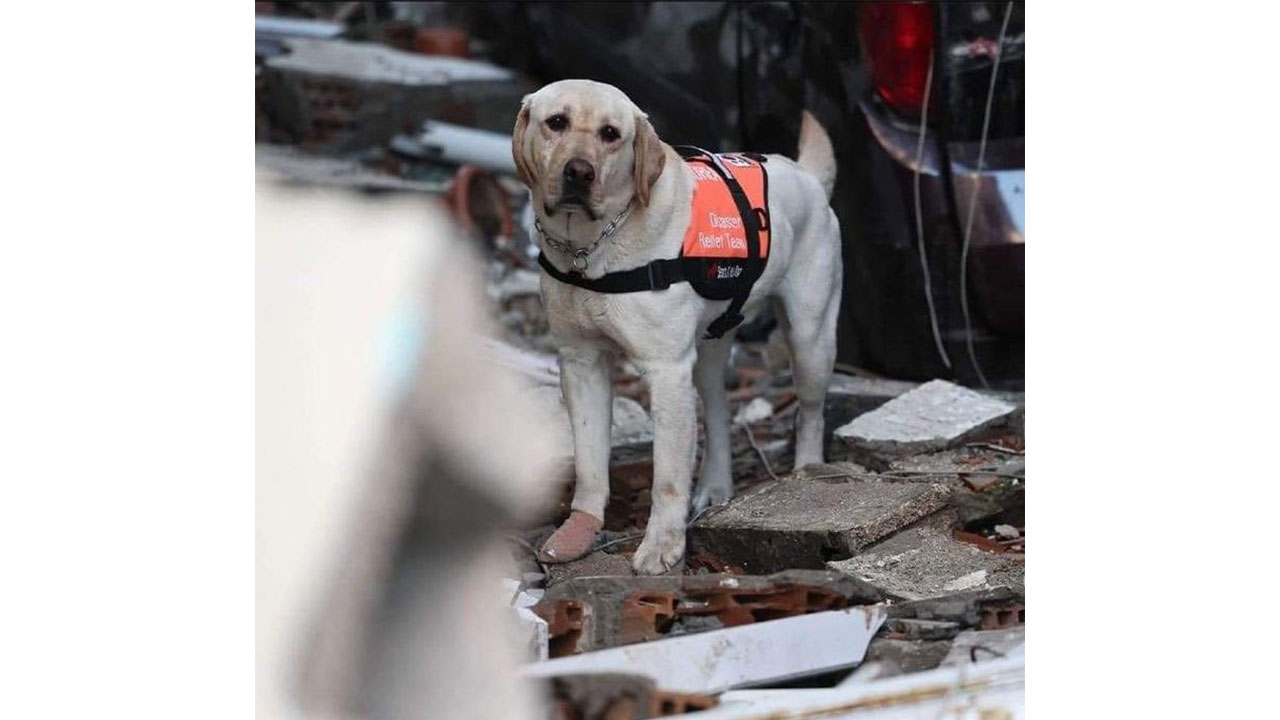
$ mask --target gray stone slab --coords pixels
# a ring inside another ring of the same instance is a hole
[[[915,382],[857,376],[835,373],[830,381],[824,407],[826,456],[831,459],[842,459],[847,453],[847,447],[834,434],[834,429],[846,424],[854,418],[879,407],[896,397],[918,386]]]
[[[770,573],[789,568],[823,568],[826,560],[845,558],[947,505],[950,489],[940,484],[862,481],[838,482],[789,479],[762,485],[695,523],[689,530],[690,554],[701,554],[749,573]]]
[[[859,453],[883,456],[898,456],[914,453],[935,451],[954,446],[981,431],[999,424],[1016,412],[1017,406],[942,380],[934,380],[899,396],[872,411],[862,414],[835,430],[835,436],[846,442],[857,458]]]
[[[955,521],[954,512],[948,511],[934,516],[879,543],[848,559],[828,562],[827,566],[862,579],[896,597],[911,600],[947,595],[957,591],[1009,587],[1021,596],[1024,586],[1025,565],[1021,556],[988,552],[952,538],[951,528]]]

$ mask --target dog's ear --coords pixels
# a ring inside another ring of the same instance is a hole
[[[637,113],[635,122],[636,128],[633,148],[634,152],[634,168],[633,175],[636,196],[642,208],[648,206],[652,187],[662,172],[665,162],[665,155],[662,144],[647,117]]]
[[[531,189],[534,185],[535,179],[533,169],[533,164],[528,157],[525,137],[530,119],[531,105],[529,95],[523,99],[517,118],[512,137],[512,153],[519,178]]]

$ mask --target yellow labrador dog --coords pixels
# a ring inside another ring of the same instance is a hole
[[[728,501],[731,495],[729,417],[723,378],[733,334],[703,340],[704,331],[729,303],[704,299],[686,281],[658,291],[605,294],[562,282],[543,272],[540,290],[559,349],[562,386],[574,433],[576,484],[571,515],[540,550],[545,562],[565,562],[588,553],[600,528],[608,495],[611,417],[610,356],[621,351],[637,366],[649,386],[654,427],[654,471],[651,512],[643,541],[632,559],[637,573],[659,574],[675,566],[684,555],[687,513]],[[678,152],[658,138],[646,115],[618,88],[589,80],[563,80],[525,97],[513,131],[513,154],[520,177],[530,189],[539,231],[536,239],[551,264],[563,274],[575,268],[589,279],[679,255],[690,218],[695,176]],[[823,461],[823,403],[834,363],[842,271],[839,224],[828,203],[837,170],[830,140],[814,118],[804,113],[797,160],[768,155],[769,257],[742,310],[747,317],[775,298],[790,347],[799,406],[796,427],[796,466]],[[706,445],[695,489],[691,487],[697,445],[695,386],[704,406]]]

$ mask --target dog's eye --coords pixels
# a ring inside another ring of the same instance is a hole
[[[600,128],[599,133],[599,137],[606,142],[613,142],[619,139],[620,134],[617,128],[611,125],[605,125]]]
[[[546,125],[553,131],[558,132],[565,130],[569,125],[569,120],[565,114],[556,114],[549,117],[546,121]]]

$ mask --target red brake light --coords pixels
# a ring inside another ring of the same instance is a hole
[[[873,86],[886,103],[896,111],[908,117],[919,117],[925,93],[926,80],[934,38],[933,7],[928,2],[863,2],[858,4],[859,33],[869,67]]]

